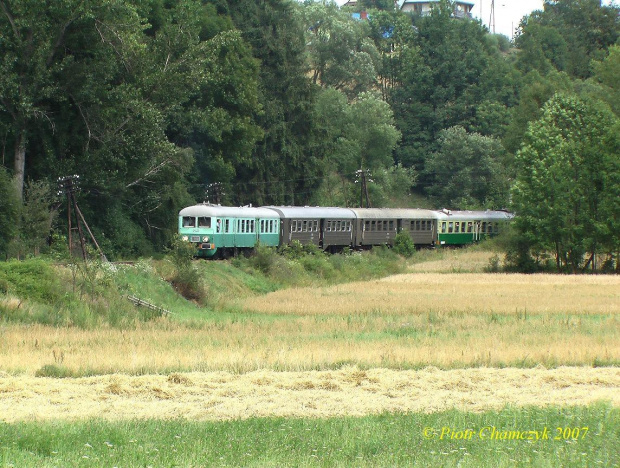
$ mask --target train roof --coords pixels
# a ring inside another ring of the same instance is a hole
[[[381,218],[402,219],[437,219],[437,216],[435,212],[431,210],[421,209],[406,209],[384,208],[352,208],[351,210],[356,214],[357,218],[366,219],[377,219]]]
[[[282,206],[268,206],[264,207],[275,211],[283,218],[289,219],[293,218],[300,219],[315,219],[326,218],[349,219],[355,219],[355,215],[351,209],[336,207],[316,207]]]
[[[272,210],[260,207],[242,206],[244,207],[232,207],[217,205],[205,204],[201,204],[184,208],[179,212],[179,216],[210,217],[252,218],[279,218],[278,214]]]
[[[436,211],[438,218],[442,220],[486,220],[499,221],[512,219],[514,215],[506,211],[493,211],[489,210],[485,211],[460,211],[442,210],[440,211]]]

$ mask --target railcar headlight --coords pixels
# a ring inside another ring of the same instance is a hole
[[[209,242],[209,237],[205,236],[204,238],[203,236],[203,242]]]
[[[182,236],[182,240],[184,241],[188,241],[189,240],[188,236]]]

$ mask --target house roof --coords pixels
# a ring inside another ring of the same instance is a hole
[[[398,2],[399,8],[401,8],[402,10],[403,5],[407,3],[409,4],[418,3],[437,3],[441,0],[399,0]],[[457,3],[467,4],[472,6],[476,3],[474,1],[464,0],[457,0],[456,3]]]

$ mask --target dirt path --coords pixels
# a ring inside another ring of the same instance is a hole
[[[135,418],[214,420],[268,416],[323,417],[342,415],[363,415],[387,411],[402,412],[434,412],[454,408],[471,411],[480,411],[500,408],[507,404],[516,406],[585,405],[602,399],[620,407],[620,368],[604,368],[562,367],[555,369],[496,369],[482,368],[444,371],[432,368],[415,371],[401,371],[378,369],[363,371],[356,368],[345,368],[336,371],[292,372],[259,371],[238,375],[222,372],[139,376],[113,375],[72,379],[58,379],[0,375],[0,420],[10,422],[23,420],[74,419],[97,417],[113,420]]]

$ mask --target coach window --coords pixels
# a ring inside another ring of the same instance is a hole
[[[453,231],[453,222],[449,222],[448,225],[448,233],[452,233]]]
[[[455,222],[455,233],[460,233],[460,227],[461,223],[459,222]]]
[[[446,221],[442,222],[441,228],[441,232],[444,233],[446,232],[446,227],[447,223],[445,222]]]
[[[487,223],[486,222],[482,222],[481,231],[481,233],[486,233],[487,231],[486,232],[486,227]]]

